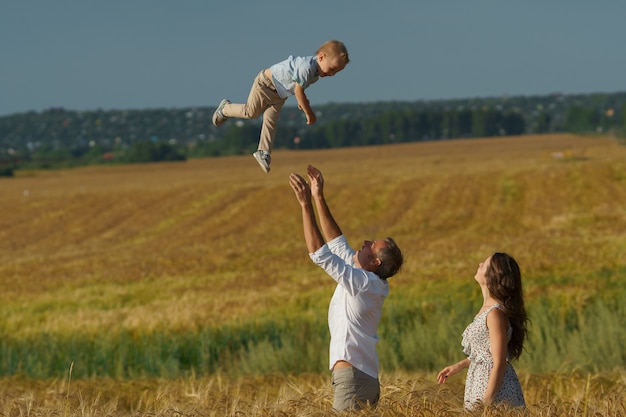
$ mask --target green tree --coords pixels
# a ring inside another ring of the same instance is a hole
[[[566,112],[564,126],[566,131],[576,133],[588,132],[595,131],[597,126],[599,126],[599,115],[595,108],[588,107],[576,104],[569,107]]]
[[[179,161],[186,160],[185,155],[180,152],[173,146],[164,142],[157,142],[143,141],[136,143],[129,149],[124,158],[126,162],[137,163],[171,161]]]
[[[551,132],[551,123],[552,119],[549,113],[545,112],[542,112],[538,114],[534,123],[532,126],[531,133],[541,134],[543,133],[547,133]]]
[[[47,144],[37,149],[32,155],[31,162],[36,168],[49,169],[69,165],[73,159],[71,153],[67,148],[57,147]]]
[[[521,135],[525,133],[525,122],[523,117],[519,111],[507,111],[503,116],[502,124],[504,135]]]

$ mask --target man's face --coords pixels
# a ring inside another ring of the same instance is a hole
[[[387,243],[383,240],[375,240],[373,241],[365,240],[361,249],[357,253],[357,259],[361,267],[369,271],[374,271],[379,266],[381,262],[376,255],[380,249],[386,247]]]

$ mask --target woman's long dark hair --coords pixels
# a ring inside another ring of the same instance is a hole
[[[486,275],[487,287],[490,293],[493,297],[501,302],[501,309],[509,319],[512,329],[512,335],[511,339],[508,343],[509,356],[513,359],[518,359],[523,350],[523,346],[527,336],[527,325],[528,319],[524,304],[522,288],[521,272],[519,266],[513,257],[505,253],[496,252],[492,255],[489,267],[487,268]]]

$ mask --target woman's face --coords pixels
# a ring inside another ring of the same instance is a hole
[[[491,260],[491,256],[487,257],[483,262],[479,263],[474,279],[481,285],[486,285],[486,272],[490,264]]]

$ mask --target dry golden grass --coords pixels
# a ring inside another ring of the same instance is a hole
[[[0,378],[0,413],[4,416],[182,416],[285,416],[318,416],[337,415],[332,412],[332,393],[329,378],[316,375],[272,375],[260,377],[250,376],[238,379],[223,378],[217,375],[212,377],[175,380],[148,379],[127,381],[105,380],[26,380],[18,378]],[[626,416],[626,404],[623,399],[626,395],[625,374],[599,376],[572,374],[557,374],[527,377],[521,375],[528,407],[525,411],[508,409],[503,406],[478,412],[473,415],[494,416],[503,415],[540,416]],[[435,374],[419,374],[381,375],[381,401],[376,409],[343,414],[366,416],[447,416],[462,415],[463,386],[461,376],[441,387],[435,383]]]
[[[350,241],[393,235],[407,254],[403,273],[394,279],[393,286],[407,296],[419,295],[437,283],[471,279],[476,264],[496,249],[512,253],[523,267],[530,294],[545,291],[545,285],[532,286],[546,277],[573,275],[626,265],[626,148],[609,139],[556,135],[509,138],[458,140],[318,151],[275,151],[271,174],[265,175],[250,156],[197,160],[178,163],[100,167],[18,173],[18,178],[0,179],[0,300],[4,327],[18,333],[77,330],[99,332],[109,329],[192,329],[200,325],[218,324],[288,308],[300,302],[303,296],[318,296],[323,309],[330,294],[318,285],[325,279],[307,258],[302,236],[299,209],[287,182],[291,171],[303,172],[309,162],[323,169],[329,202]],[[576,297],[586,288],[554,286],[549,289]]]

